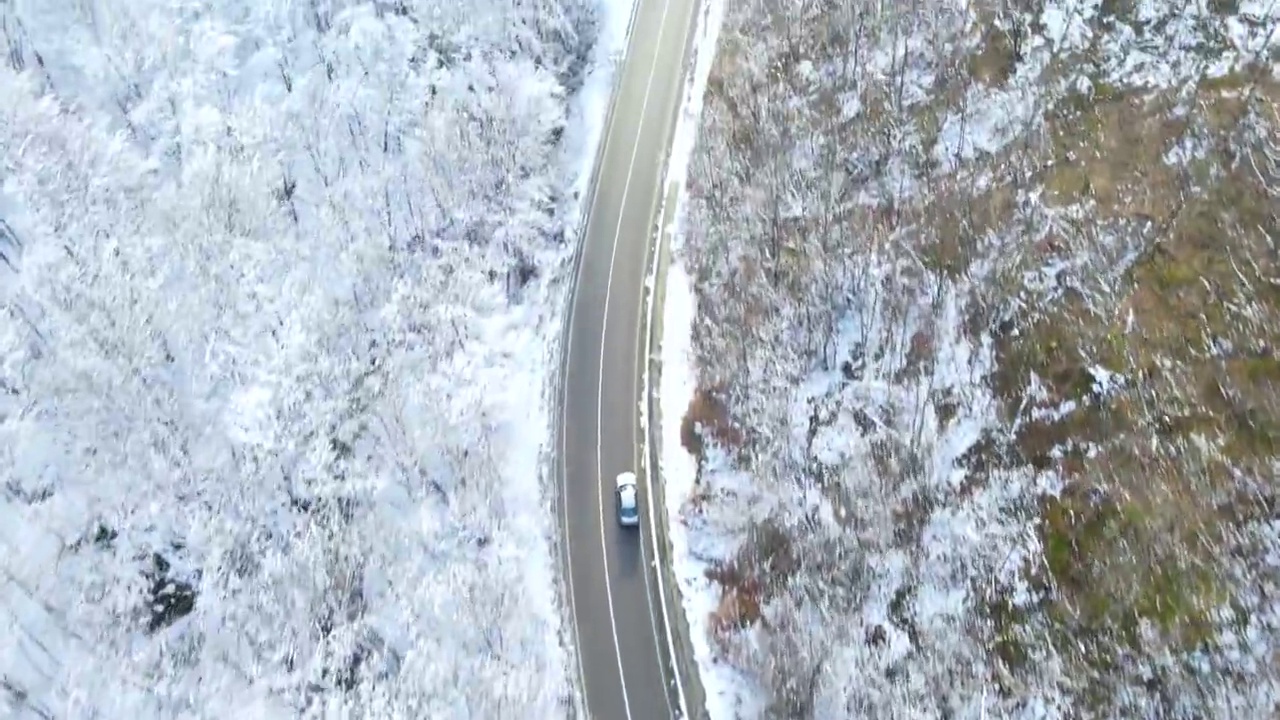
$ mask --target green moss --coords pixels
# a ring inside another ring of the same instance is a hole
[[[1046,564],[1050,572],[1056,577],[1068,577],[1073,571],[1077,564],[1073,543],[1069,534],[1061,532],[1051,532],[1045,536],[1044,552]]]
[[[1267,355],[1223,357],[1222,348],[1275,347],[1280,287],[1269,282],[1277,265],[1267,240],[1280,234],[1280,218],[1256,173],[1241,164],[1244,150],[1234,133],[1244,102],[1211,94],[1240,88],[1243,77],[1207,80],[1190,103],[1208,108],[1191,116],[1168,112],[1186,98],[1171,94],[1132,94],[1103,82],[1057,99],[1047,122],[1046,190],[1061,203],[1091,198],[1102,236],[1142,241],[1136,261],[1109,293],[1090,295],[1090,304],[1064,302],[1028,307],[993,327],[997,364],[992,380],[1009,418],[1020,417],[1008,463],[1054,472],[1071,489],[1035,508],[1042,553],[1027,578],[1040,603],[1016,608],[1000,595],[984,603],[988,650],[1017,677],[1017,667],[1029,672],[1044,651],[1056,654],[1088,684],[1077,706],[1113,716],[1116,689],[1133,683],[1134,658],[1185,657],[1186,651],[1213,645],[1220,623],[1246,623],[1248,614],[1217,615],[1230,606],[1233,587],[1220,573],[1222,554],[1235,551],[1239,517],[1271,517],[1273,508],[1258,508],[1257,494],[1232,502],[1241,474],[1268,480],[1265,470],[1280,451],[1280,413],[1275,412],[1280,360]],[[1092,241],[1079,227],[1065,227],[1028,250],[1031,261]],[[1114,394],[1094,399],[1089,368],[1097,364],[1123,374],[1126,381]],[[1172,170],[1162,160],[1165,152],[1188,137],[1197,139],[1204,156]],[[1026,418],[1027,407],[1083,397],[1089,401],[1063,416]],[[976,444],[964,461],[969,472],[991,465],[989,448]],[[1034,374],[1048,387],[1049,401],[1028,397],[1027,383]],[[1079,489],[1098,482],[1108,482],[1107,494]],[[1201,453],[1189,437],[1208,438],[1211,448]],[[1109,13],[1124,14],[1125,6],[1111,3]]]
[[[1198,283],[1201,276],[1198,270],[1191,263],[1180,262],[1173,258],[1163,258],[1151,264],[1150,280],[1160,291],[1169,291],[1188,286],[1192,286]]]
[[[1210,158],[1197,156],[1186,159],[1181,167],[1189,179],[1192,188],[1206,188],[1212,186],[1216,180],[1219,169],[1217,162]]]
[[[1097,107],[1102,101],[1095,92],[1084,93],[1073,91],[1065,94],[1059,102],[1053,117],[1053,137],[1058,156],[1065,150],[1073,150],[1083,145],[1092,145],[1091,140],[1096,138],[1102,127]]]
[[[988,22],[980,42],[980,51],[970,56],[969,69],[971,75],[987,85],[998,86],[1006,82],[1016,69],[1017,57],[1008,31],[999,27],[995,22]]]
[[[1049,117],[1049,137],[1052,147],[1053,164],[1044,178],[1048,201],[1058,204],[1069,204],[1091,196],[1094,190],[1090,165],[1099,146],[1103,127],[1103,120],[1098,107],[1121,98],[1121,91],[1105,82],[1095,82],[1091,92],[1069,92],[1061,97]]]
[[[1042,503],[1041,532],[1044,565],[1055,585],[1057,598],[1049,612],[1056,628],[1055,636],[1064,651],[1089,646],[1088,658],[1094,669],[1106,669],[1115,659],[1107,641],[1118,641],[1132,649],[1138,648],[1141,622],[1150,622],[1166,640],[1185,650],[1211,641],[1215,629],[1209,612],[1228,600],[1214,574],[1189,566],[1171,554],[1150,558],[1133,556],[1133,548],[1150,546],[1142,536],[1154,527],[1143,506],[1135,502],[1118,502],[1099,494],[1072,490]]]
[[[1081,200],[1089,196],[1091,192],[1091,186],[1088,175],[1083,166],[1065,161],[1061,161],[1049,170],[1044,182],[1047,192],[1047,199],[1055,206],[1067,205]]]
[[[1146,582],[1141,585],[1133,606],[1134,616],[1151,621],[1166,634],[1180,634],[1183,644],[1197,645],[1209,639],[1212,633],[1212,626],[1206,610],[1226,599],[1209,573],[1186,570],[1173,563],[1164,563],[1155,567]]]
[[[1092,84],[1092,99],[1094,104],[1100,104],[1114,102],[1123,98],[1123,91],[1118,87],[1108,82],[1100,80],[1094,80]]]
[[[1270,382],[1280,382],[1280,358],[1265,357],[1254,357],[1245,359],[1242,363],[1245,376],[1252,382],[1259,384]]]
[[[1132,356],[1128,335],[1116,326],[1107,331],[1099,344],[1098,352],[1100,364],[1117,372],[1124,372],[1131,366]]]
[[[1274,415],[1254,409],[1234,410],[1230,415],[1230,431],[1228,441],[1223,449],[1223,453],[1227,458],[1238,461],[1249,460],[1264,460],[1273,456],[1280,452],[1280,425]]]
[[[1047,500],[1042,507],[1042,543],[1045,549],[1046,565],[1058,584],[1075,588],[1085,588],[1090,585],[1090,575],[1097,569],[1095,565],[1106,560],[1117,537],[1135,523],[1134,508],[1099,498],[1087,497],[1088,493],[1079,491]]]
[[[1127,21],[1133,17],[1136,6],[1135,0],[1103,0],[1100,9],[1100,17],[1106,21]]]
[[[929,151],[931,155],[939,137],[946,108],[940,102],[931,102],[916,113],[914,118],[921,144],[925,148]]]
[[[999,594],[986,604],[986,615],[992,629],[992,651],[1009,670],[1023,669],[1031,658],[1031,651],[1025,639],[1032,613],[1015,605],[1005,595]]]

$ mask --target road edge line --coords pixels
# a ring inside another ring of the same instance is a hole
[[[686,178],[669,178],[671,157],[696,81],[699,41],[707,29],[710,7],[699,0],[695,9],[694,23],[687,40],[688,61],[684,74],[683,90],[676,121],[666,149],[662,200],[657,213],[656,240],[649,255],[645,288],[647,296],[646,344],[641,415],[646,451],[643,455],[650,514],[651,537],[658,566],[655,573],[662,601],[661,608],[682,717],[686,720],[704,720],[708,717],[705,692],[689,638],[688,624],[678,583],[671,570],[670,556],[669,522],[661,476],[661,427],[660,406],[661,358],[660,354],[662,325],[659,315],[665,298],[665,276],[670,259],[667,226],[668,210],[674,215],[670,224],[673,233],[681,209]],[[690,715],[687,695],[695,695],[697,715]],[[667,603],[673,603],[678,620],[673,624]],[[664,581],[664,570],[673,574],[669,583]],[[655,493],[663,502],[654,503]]]
[[[559,359],[552,374],[554,380],[550,389],[552,402],[550,417],[550,462],[542,462],[542,472],[552,471],[548,479],[552,492],[550,499],[555,521],[555,554],[560,566],[560,577],[557,588],[561,597],[560,608],[562,623],[567,613],[569,622],[561,628],[561,639],[569,648],[572,666],[577,670],[572,675],[574,718],[589,718],[581,653],[578,643],[577,620],[574,604],[567,540],[567,520],[560,512],[564,488],[563,453],[558,451],[563,443],[565,369],[569,355],[568,337],[574,313],[574,302],[581,274],[581,263],[586,234],[599,185],[600,171],[618,99],[625,63],[630,46],[641,0],[632,0],[632,5],[621,45],[622,52],[607,59],[614,64],[609,98],[589,175],[585,194],[580,199],[579,218],[571,255],[568,260],[568,282],[562,297],[560,331],[550,355]],[[601,7],[609,0],[600,0]]]

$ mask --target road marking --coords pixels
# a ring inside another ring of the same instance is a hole
[[[657,619],[653,609],[653,594],[651,589],[648,570],[650,561],[645,557],[645,545],[641,541],[640,546],[644,570],[643,576],[652,635],[654,640],[654,649],[661,677],[665,687],[667,682],[666,664],[662,655]],[[656,524],[654,512],[665,512],[664,508],[655,508],[654,503],[647,501],[650,530],[650,539],[654,546],[653,563],[654,572],[659,574]],[[641,371],[647,373],[649,363],[648,350],[652,329],[652,312],[648,321],[645,337],[637,337],[636,357],[640,359],[639,346],[643,340],[646,350],[643,354],[644,364]],[[645,476],[647,500],[652,501],[652,485],[655,468],[649,468],[650,457],[645,457],[644,462],[647,469]],[[645,306],[644,299],[644,287],[642,283],[637,312],[637,329],[640,325]],[[668,685],[664,695],[669,715],[674,716]],[[638,439],[639,433],[636,423],[637,413],[632,411],[632,436]],[[661,252],[661,235],[659,234],[655,248],[655,268]],[[639,376],[633,376],[632,396],[637,397],[641,394],[637,387]],[[656,198],[661,197],[660,193],[655,195],[655,203],[651,206],[649,216],[653,217],[657,207]],[[665,618],[665,599],[660,591],[658,600],[662,605]],[[648,446],[648,436],[640,445],[642,454]],[[649,403],[647,382],[642,402]],[[673,675],[678,677],[674,667],[675,659],[671,657]],[[651,298],[656,289],[656,283],[650,288]],[[653,423],[653,418],[648,416],[648,423]],[[646,407],[645,413],[651,409]]]
[[[604,166],[612,134],[617,121],[615,112],[622,78],[625,77],[626,59],[630,53],[630,46],[634,39],[633,32],[641,1],[637,0],[633,5],[627,26],[627,45],[624,49],[623,61],[615,66],[614,72],[618,73],[609,106],[606,126],[603,130],[602,143],[592,174],[590,194],[586,199],[587,216],[582,227],[583,238],[579,239],[583,246],[582,255],[578,257],[569,305],[567,322],[564,328],[565,344],[562,374],[567,378],[572,356],[573,323],[576,315],[577,289],[581,283],[585,253],[586,235],[589,231],[599,189],[599,176]],[[561,378],[561,388],[559,450],[558,456],[561,512],[560,522],[564,544],[565,566],[575,645],[575,659],[585,716],[590,717],[589,691],[587,687],[580,628],[576,608],[576,596],[573,578],[573,558],[569,528],[566,458],[567,454],[567,418],[568,382]]]
[[[645,396],[641,399],[647,419],[645,431],[649,430],[655,421],[651,400],[652,384],[649,371],[655,320],[656,299],[668,212],[676,212],[679,202],[678,193],[668,208],[667,188],[674,185],[678,188],[684,178],[673,182],[669,175],[673,133],[678,126],[683,105],[680,99],[682,91],[687,93],[694,68],[686,63],[695,55],[689,51],[697,38],[688,37],[680,61],[680,81],[673,84],[675,116],[667,119],[662,145],[668,155],[662,166],[661,192],[655,193],[648,217],[655,217],[652,272],[647,278],[649,292],[648,319],[645,336],[637,338],[636,357],[643,357],[642,376],[633,377],[633,397],[639,394],[635,386],[643,376]],[[646,474],[646,482],[655,578],[659,589],[659,599],[672,679],[676,688],[680,717],[688,717],[688,709],[676,656],[672,624],[668,615],[660,565],[660,552],[653,499],[653,484],[659,472],[656,466]],[[654,646],[664,683],[666,679],[667,664],[663,660],[657,620],[650,601],[648,607],[654,639]],[[687,19],[686,33],[692,35],[698,28],[696,17],[700,3],[693,2]],[[643,287],[637,308],[637,327],[641,322],[646,310]],[[665,696],[669,714],[676,718],[669,690]],[[647,572],[644,577],[647,597],[653,600]],[[648,448],[650,439],[646,434],[641,452]],[[646,453],[644,461],[647,468],[652,454]],[[633,435],[638,434],[633,423]],[[657,512],[667,512],[663,506]]]
[[[566,419],[568,414],[563,411],[564,401],[568,400],[568,383],[564,383],[561,395],[561,436],[559,440],[559,463],[561,467],[561,533],[564,540],[564,556],[568,581],[568,611],[573,617],[573,640],[578,645],[573,654],[577,663],[577,677],[582,688],[582,705],[586,706],[586,715],[590,716],[591,712],[586,695],[586,670],[582,663],[582,634],[577,623],[577,601],[573,593],[573,549],[568,538],[568,498],[566,478],[568,474],[564,465],[564,452],[569,444],[564,439],[564,431],[569,427]],[[564,357],[572,357],[573,304],[570,304],[570,332],[565,333],[568,337]],[[567,360],[564,364],[564,372],[568,372]]]
[[[657,288],[657,275],[662,248],[661,216],[659,222],[654,245],[653,274],[646,273],[646,282],[653,281],[649,287],[650,303],[645,335],[636,337],[635,354],[638,360],[643,356],[643,363],[638,369],[646,376],[648,372],[653,320],[652,305]],[[661,573],[655,512],[666,512],[665,508],[656,508],[653,500],[652,484],[658,469],[649,467],[650,457],[643,451],[648,448],[649,440],[647,435],[640,444],[640,452],[645,454],[644,463],[648,470],[645,477],[650,537],[653,549],[654,575]],[[667,681],[667,665],[662,654],[662,636],[658,628],[658,621],[653,608],[653,597],[648,570],[643,576],[655,653],[663,682],[667,690],[664,694],[669,715],[675,717]],[[670,623],[666,619],[665,595],[661,591],[661,578],[657,577],[659,588],[659,601],[664,620],[663,624],[670,642]],[[645,285],[642,284],[636,315],[638,329],[641,325],[646,308],[644,295]],[[671,671],[681,697],[683,693],[673,651],[669,651]],[[658,213],[659,202],[664,198],[665,192],[656,192],[647,217],[654,218]],[[637,374],[633,376],[632,397],[640,397],[641,393],[637,386],[642,374]],[[632,437],[639,438],[640,434],[636,424],[638,413],[632,412]],[[646,381],[642,403],[649,404],[648,393],[651,389]],[[648,428],[654,421],[649,407],[645,407]],[[650,561],[645,556],[645,545],[641,541],[641,553],[646,569]],[[667,166],[665,162],[661,165],[663,181],[665,179]],[[669,150],[668,142],[661,145]],[[639,348],[643,345],[645,349],[642,354]],[[664,181],[659,187],[667,188]]]
[[[607,555],[607,541],[605,529],[604,495],[601,453],[602,403],[604,366],[610,301],[617,249],[626,207],[626,201],[647,113],[647,106],[662,44],[662,36],[666,28],[670,0],[664,0],[658,32],[654,42],[654,53],[646,83],[631,157],[629,161],[618,213],[618,219],[613,237],[610,263],[606,283],[606,295],[602,323],[597,396],[597,472],[600,476],[599,511],[602,559],[604,563],[606,594],[619,674],[619,678],[626,716],[630,720],[631,714],[614,608]],[[652,596],[645,598],[652,622]],[[669,707],[669,694],[664,693]],[[631,455],[634,461],[634,446]],[[633,424],[633,444],[635,439]],[[647,593],[647,573],[645,579]]]
[[[646,489],[649,511],[650,539],[653,549],[653,568],[659,587],[658,600],[660,604],[667,641],[671,675],[679,696],[679,706],[683,709],[685,705],[683,691],[671,636],[671,629],[665,603],[666,597],[662,590],[660,558],[655,512],[666,512],[666,507],[658,508],[653,501],[653,484],[658,473],[658,467],[650,467],[652,453],[645,452],[649,447],[650,439],[648,431],[655,421],[650,395],[652,388],[649,372],[657,288],[663,245],[663,222],[666,212],[664,199],[662,214],[658,215],[658,203],[665,193],[657,193],[650,209],[649,217],[659,215],[653,257],[653,273],[645,280],[653,282],[649,287],[649,303],[645,306],[643,285],[637,309],[637,328],[648,310],[645,336],[637,337],[636,357],[643,358],[644,396],[641,400],[646,414],[645,435],[640,452],[644,454]],[[658,657],[659,668],[665,685],[667,665],[662,656],[662,635],[658,629],[658,622],[653,610],[649,576],[646,571],[644,579],[653,636],[655,653]],[[669,714],[675,717],[669,691],[665,695]],[[639,431],[635,426],[636,414],[632,414],[633,435],[638,437]],[[633,397],[640,394],[635,385],[641,380],[633,377]],[[663,177],[665,181],[666,167],[664,163]],[[641,543],[642,558],[645,544]]]

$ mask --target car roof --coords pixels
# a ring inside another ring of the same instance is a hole
[[[626,485],[634,485],[636,482],[636,475],[632,472],[629,471],[618,474],[616,482],[619,487]]]
[[[637,491],[634,485],[627,485],[620,488],[619,495],[622,506],[626,509],[635,509],[638,503]]]

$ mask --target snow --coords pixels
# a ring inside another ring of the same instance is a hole
[[[647,466],[652,458],[650,403],[652,393],[651,356],[644,366],[642,373],[643,394],[638,403],[643,431],[643,462]],[[646,348],[652,350],[655,327],[656,283],[661,264],[656,256],[652,261],[645,283],[648,299],[646,310],[647,326]],[[660,571],[655,574],[657,585],[663,626],[666,630],[667,652],[673,662],[678,664],[677,648],[666,598],[669,597],[664,573]],[[677,693],[677,716],[682,719],[690,716],[687,696],[681,671],[677,668],[673,675]],[[659,512],[649,512],[650,527],[649,532],[653,551],[654,563],[661,562],[662,555],[658,532]],[[654,506],[652,488],[650,483],[647,487],[650,506]],[[649,477],[661,480],[661,466]],[[663,235],[659,235],[658,243],[664,241]]]
[[[576,99],[570,115],[572,131],[566,134],[566,146],[575,149],[568,154],[574,164],[573,205],[572,216],[585,218],[602,139],[608,119],[618,67],[625,53],[631,27],[639,0],[600,0],[604,16],[598,43],[594,51],[591,69]]]
[[[694,65],[673,136],[671,154],[666,173],[665,188],[674,182],[679,184],[681,195],[689,173],[689,163],[693,153],[702,111],[705,90],[716,55],[716,50],[725,10],[725,0],[704,0],[702,16],[698,19],[693,55]]]
[[[1133,265],[1137,249],[1111,226],[1119,202],[1100,186],[1052,203],[1032,177],[1058,149],[1062,108],[1094,101],[1107,122],[1135,120],[1169,102],[1194,128],[1157,153],[1171,163],[1219,154],[1223,138],[1194,129],[1215,85],[1200,82],[1240,68],[1279,36],[1270,0],[1230,7],[1145,0],[1122,8],[1095,0],[1052,0],[1029,13],[1000,14],[998,27],[1020,29],[1012,59],[978,78],[964,75],[990,18],[967,5],[958,22],[953,2],[902,13],[838,2],[804,19],[805,2],[788,3],[784,13],[734,6],[725,30],[735,59],[710,98],[692,169],[695,191],[675,214],[687,246],[670,273],[665,342],[674,343],[696,322],[698,368],[688,369],[693,349],[663,346],[664,475],[682,588],[706,683],[729,688],[721,717],[1068,717],[1094,688],[1073,652],[1056,647],[1042,616],[1043,519],[1038,505],[1082,480],[1067,461],[1039,466],[1006,460],[1011,438],[1035,437],[1018,425],[1061,418],[1133,388],[1133,381],[1091,360],[1083,368],[1093,391],[1067,400],[1042,369],[1013,394],[990,381],[1009,346],[1011,315],[1045,313],[1062,323],[1069,292],[1099,296]],[[1150,682],[1179,699],[1145,696],[1140,679],[1127,689],[1121,716],[1228,716],[1224,707],[1274,708],[1274,670],[1255,673],[1248,651],[1273,652],[1274,638],[1241,634],[1236,661],[1249,677],[1235,684],[1204,651],[1150,660],[1140,673],[1185,661],[1202,669],[1187,684]],[[696,483],[677,484],[699,470],[681,447],[677,428],[698,381],[721,390],[749,443],[706,454]],[[753,533],[765,522],[781,525],[804,571],[761,574],[784,585],[757,591],[724,569],[763,551]],[[1117,128],[1105,124],[1099,139],[1082,130],[1068,160],[1106,166]],[[940,239],[954,237],[957,214],[989,211],[955,265]],[[1143,154],[1123,151],[1113,183],[1124,177],[1122,197],[1141,196]],[[758,602],[747,612],[716,602],[722,587],[704,578],[708,568]],[[1006,662],[998,642],[1034,649],[1034,662]],[[845,186],[829,191],[812,160],[822,156]],[[1097,457],[1098,449],[1050,442],[1049,454]],[[705,616],[717,609],[740,624],[709,628]],[[787,158],[780,173],[758,166],[767,157]],[[1198,691],[1223,692],[1192,711]],[[835,40],[828,27],[859,28]],[[810,88],[815,73],[833,86]],[[1244,582],[1270,588],[1261,574]]]
[[[1036,113],[1038,96],[1032,85],[1040,69],[1029,62],[1007,86],[998,89],[974,88],[967,94],[964,109],[947,115],[943,122],[934,152],[936,161],[943,165],[950,163],[957,165],[983,155],[992,155],[1002,150],[1032,123]]]
[[[563,717],[572,701],[571,654],[557,597],[552,508],[538,465],[549,441],[550,407],[540,394],[558,360],[548,348],[565,285],[554,269],[567,265],[583,187],[632,5],[568,0],[537,5],[333,2],[302,13],[285,2],[174,3],[146,0],[128,4],[19,3],[0,6],[0,31],[11,49],[0,69],[0,248],[8,268],[0,336],[0,628],[0,716],[28,717]]]
[[[662,376],[660,395],[662,451],[661,466],[669,524],[672,569],[677,578],[699,673],[705,690],[708,716],[714,720],[759,716],[758,698],[741,673],[719,659],[710,645],[710,620],[718,605],[718,590],[705,574],[710,565],[702,558],[722,556],[725,545],[715,534],[700,532],[695,511],[691,511],[688,504],[694,493],[694,481],[697,474],[696,460],[681,444],[681,421],[697,387],[692,357],[692,328],[697,309],[690,279],[680,263],[673,261],[667,272],[661,354]]]
[[[658,228],[660,233],[670,235],[672,257],[665,276],[660,362],[662,369],[659,392],[661,447],[659,475],[662,479],[671,547],[670,563],[676,577],[695,655],[694,659],[704,688],[707,714],[712,719],[740,717],[740,711],[753,701],[751,691],[738,670],[717,661],[709,642],[709,620],[718,604],[717,591],[705,574],[708,565],[697,556],[696,548],[713,537],[703,537],[686,525],[685,508],[693,493],[697,470],[695,460],[681,444],[681,421],[696,389],[692,349],[692,330],[696,309],[692,286],[680,260],[681,234],[679,225],[689,164],[695,145],[705,90],[716,54],[717,42],[725,11],[724,0],[706,0],[696,31],[693,66],[673,137],[664,187],[676,186],[676,208],[666,208],[668,193],[664,193],[659,216],[668,220],[667,227]],[[656,278],[650,276],[648,283],[651,289]],[[647,404],[642,404],[642,411],[647,417]]]

